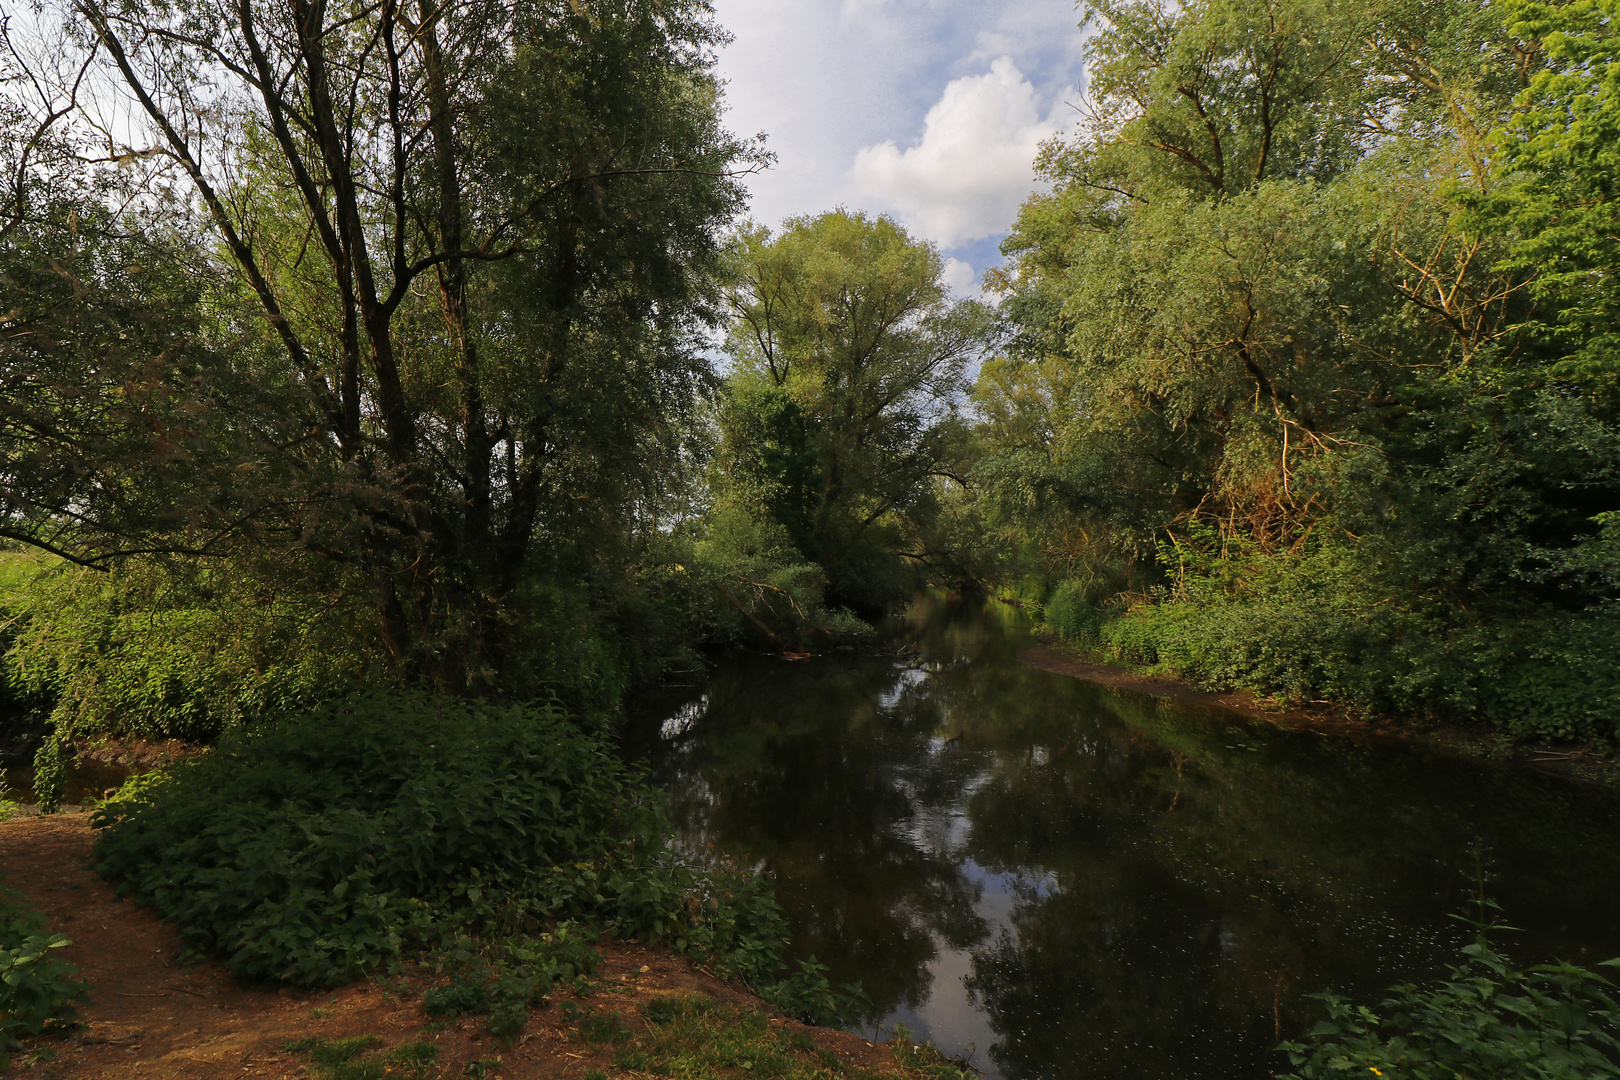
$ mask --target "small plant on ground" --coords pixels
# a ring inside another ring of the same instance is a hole
[[[812,956],[801,962],[798,971],[786,978],[762,989],[761,993],[765,1000],[784,1014],[807,1024],[836,1026],[848,1023],[870,1011],[872,1003],[858,982],[832,987],[827,976],[828,968]]]
[[[54,951],[72,944],[63,934],[49,932],[43,915],[28,909],[21,896],[0,884],[0,1069],[9,1068],[12,1053],[21,1048],[21,1037],[62,1030],[77,1020],[77,1005],[87,1000],[87,988],[74,965],[62,959]]]
[[[890,1060],[871,1070],[853,1067],[809,1036],[759,1012],[731,1007],[704,995],[668,995],[649,999],[640,1006],[641,1025],[627,1026],[617,1014],[581,1014],[573,1021],[579,1041],[603,1043],[607,1040],[593,1037],[594,1025],[614,1024],[618,1037],[613,1066],[624,1074],[684,1077],[748,1076],[790,1080],[830,1080],[833,1076],[867,1080],[962,1080],[964,1070],[927,1047],[913,1048],[906,1054],[890,1054]]]
[[[555,985],[580,980],[596,972],[599,962],[594,933],[566,921],[549,932],[534,937],[512,936],[482,943],[469,938],[458,939],[438,955],[439,966],[458,969],[449,985],[431,988],[423,994],[423,1009],[432,1017],[458,1017],[471,1014],[486,1015],[490,1034],[509,1040],[521,1032],[531,1009],[542,1004]]]
[[[309,1038],[284,1044],[288,1052],[308,1055],[319,1080],[383,1080],[388,1077],[406,1080],[425,1080],[434,1073],[438,1050],[434,1044],[423,1041],[405,1043],[391,1050],[380,1050],[381,1039],[369,1035],[341,1040]]]

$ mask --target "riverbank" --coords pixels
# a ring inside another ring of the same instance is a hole
[[[1620,760],[1594,745],[1516,744],[1496,733],[1442,724],[1430,719],[1360,713],[1331,702],[1294,702],[1265,697],[1248,690],[1210,691],[1167,673],[1105,661],[1082,650],[1051,640],[1023,651],[1018,659],[1035,668],[1107,686],[1230,711],[1292,730],[1307,731],[1326,736],[1402,743],[1462,756],[1500,761],[1583,782],[1620,788]]]
[[[667,948],[605,940],[596,978],[555,994],[509,1044],[489,1036],[480,1018],[435,1022],[421,1009],[421,992],[443,979],[419,970],[398,978],[373,977],[330,992],[242,986],[215,959],[183,960],[181,936],[149,911],[119,897],[90,868],[92,837],[87,814],[62,814],[0,822],[0,862],[7,887],[17,890],[74,943],[61,951],[91,987],[81,1024],[62,1037],[35,1039],[17,1060],[21,1074],[64,1078],[152,1078],[192,1080],[256,1077],[290,1080],[338,1075],[448,1077],[584,1077],[614,1072],[630,1054],[649,1072],[704,1058],[708,1075],[750,1075],[752,1058],[772,1054],[789,1067],[782,1075],[918,1078],[936,1073],[890,1043],[874,1045],[854,1034],[801,1025],[774,1015],[756,996],[699,970]],[[324,1066],[307,1048],[346,1046],[361,1060],[378,1062],[375,1072],[338,1073]],[[430,1062],[415,1071],[383,1063],[392,1051]]]

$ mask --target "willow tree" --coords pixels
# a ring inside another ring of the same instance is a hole
[[[931,554],[918,545],[918,526],[931,512],[938,481],[961,478],[952,436],[961,429],[956,413],[965,396],[967,368],[987,339],[988,310],[978,301],[952,297],[943,279],[943,259],[933,246],[909,237],[895,221],[841,210],[789,221],[779,236],[757,227],[740,232],[731,251],[734,283],[727,294],[732,320],[727,345],[732,362],[719,465],[723,490],[784,526],[801,555],[826,570],[835,599],[861,609],[882,608],[904,586],[894,560],[904,556],[925,564]]]
[[[1074,635],[1103,634],[1133,660],[1171,663],[1195,678],[1380,709],[1492,716],[1517,730],[1565,738],[1610,737],[1620,668],[1588,643],[1614,636],[1604,529],[1620,495],[1620,431],[1604,394],[1612,327],[1612,144],[1603,62],[1615,53],[1604,5],[1524,6],[1516,29],[1489,0],[1202,0],[1181,4],[1129,0],[1095,4],[1089,110],[1077,132],[1048,146],[1040,163],[1053,188],[1027,201],[1006,244],[1005,313],[1018,335],[979,385],[987,456],[976,473],[1009,540],[1034,540],[1037,570],[1065,579],[1060,604]],[[1523,106],[1507,138],[1494,135]]]
[[[1004,248],[1012,258],[998,280],[1017,336],[981,385],[991,455],[981,474],[1008,516],[1034,522],[1052,561],[1151,557],[1166,528],[1201,519],[1226,538],[1269,551],[1292,546],[1333,508],[1342,476],[1377,474],[1374,430],[1423,374],[1473,369],[1503,359],[1526,304],[1523,276],[1495,269],[1507,246],[1459,225],[1452,190],[1488,182],[1481,155],[1526,73],[1527,50],[1477,3],[1373,5],[1356,0],[1205,0],[1190,5],[1131,0],[1093,5],[1089,97],[1076,132],[1045,147],[1039,166],[1053,187],[1027,201]]]
[[[68,558],[101,566],[143,547],[218,552],[222,535],[292,549],[344,566],[367,582],[383,646],[400,672],[464,686],[500,671],[515,598],[535,575],[577,575],[606,535],[621,535],[657,506],[659,468],[675,455],[685,411],[708,372],[696,336],[716,315],[717,234],[743,198],[737,177],[761,156],[720,129],[712,50],[724,40],[703,0],[571,2],[244,0],[240,3],[77,0],[55,9],[86,66],[89,81],[52,107],[103,160],[147,169],[150,182],[126,207],[154,214],[167,184],[186,193],[167,205],[175,231],[201,230],[202,331],[187,340],[214,350],[214,367],[250,369],[280,403],[273,424],[235,430],[231,476],[257,475],[259,483],[205,484],[195,493],[212,507],[160,538],[103,528],[93,486],[17,508],[11,534],[32,541],[51,528]]]

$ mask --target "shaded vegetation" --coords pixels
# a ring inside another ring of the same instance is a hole
[[[1485,1075],[1510,1080],[1591,1080],[1620,1076],[1620,1009],[1614,998],[1614,983],[1602,973],[1565,963],[1518,969],[1494,951],[1483,936],[1464,950],[1468,959],[1436,987],[1400,986],[1376,1008],[1358,1007],[1336,995],[1324,995],[1330,1017],[1313,1028],[1309,1042],[1284,1045],[1297,1072],[1286,1073],[1287,1080],[1308,1080],[1368,1073],[1428,1080],[1458,1080]],[[1604,966],[1620,966],[1620,959]]]
[[[132,781],[95,811],[97,869],[118,887],[178,926],[188,949],[220,955],[229,971],[246,980],[330,987],[438,950],[455,966],[457,980],[430,1001],[430,1012],[487,1014],[494,1033],[509,1036],[558,979],[591,974],[596,955],[565,922],[580,918],[623,936],[667,943],[694,954],[818,1020],[834,1020],[849,1008],[816,967],[803,965],[786,980],[783,920],[764,883],[750,875],[692,869],[665,849],[663,808],[599,735],[582,730],[554,707],[481,705],[423,695],[366,695],[344,699],[262,728],[233,732],[208,754]],[[541,938],[529,936],[560,921],[565,923]]]
[[[1604,306],[1616,262],[1602,239],[1616,99],[1610,91],[1613,27],[1596,6],[1490,5],[1458,0],[1376,6],[1304,0],[1273,4],[1215,0],[1173,7],[1143,1],[1091,7],[1089,111],[1075,134],[1047,144],[1039,165],[1054,189],[1024,204],[997,281],[1008,343],[978,379],[980,528],[1001,542],[1001,577],[1030,581],[1056,633],[1115,658],[1164,668],[1206,684],[1491,724],[1519,739],[1613,742],[1620,727],[1620,671],[1604,644],[1617,634],[1612,520],[1620,504],[1620,416]]]
[[[30,908],[22,897],[4,886],[4,877],[0,874],[0,1071],[10,1067],[12,1054],[22,1048],[22,1038],[65,1029],[77,1021],[77,1006],[88,1000],[87,986],[78,976],[78,969],[51,951],[72,944],[64,935],[48,930],[44,917]]]

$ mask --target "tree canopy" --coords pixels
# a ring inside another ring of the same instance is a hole
[[[719,463],[730,497],[785,528],[799,554],[826,570],[834,598],[848,606],[879,609],[907,590],[894,558],[897,550],[924,561],[917,526],[933,512],[936,482],[951,478],[970,365],[986,338],[990,312],[978,301],[953,298],[943,280],[943,261],[936,248],[911,238],[891,219],[835,211],[813,218],[791,219],[778,236],[758,226],[740,231],[729,253],[735,282],[726,295],[732,319],[727,345],[730,362]]]
[[[707,373],[700,336],[719,314],[720,231],[742,203],[738,176],[764,159],[720,128],[712,51],[725,39],[704,3],[340,4],[83,3],[45,10],[65,27],[55,42],[12,43],[13,107],[28,116],[9,133],[18,182],[6,244],[22,306],[8,320],[6,370],[28,388],[16,401],[4,514],[9,533],[93,566],[146,550],[217,553],[244,537],[343,565],[369,592],[383,649],[400,670],[458,686],[499,670],[530,570],[577,580],[604,548],[651,527]],[[104,443],[110,417],[139,415],[146,428],[104,445],[68,436],[59,419],[83,412]],[[100,162],[78,201],[55,194],[64,159],[41,156],[51,147]],[[151,326],[147,342],[124,339],[121,326]],[[143,498],[171,505],[168,516],[140,505]],[[38,249],[56,243],[54,269]]]

